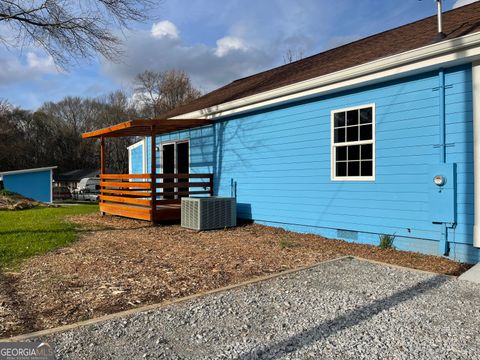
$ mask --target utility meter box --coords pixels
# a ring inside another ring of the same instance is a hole
[[[429,191],[429,215],[430,213],[432,223],[456,223],[456,164],[439,164],[437,165],[432,165],[429,170],[429,183],[428,187]]]

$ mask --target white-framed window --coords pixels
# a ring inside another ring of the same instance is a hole
[[[331,179],[337,181],[371,181],[375,180],[375,104],[368,104],[355,107],[335,110],[331,111]]]

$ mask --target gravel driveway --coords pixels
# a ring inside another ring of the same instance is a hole
[[[358,260],[345,258],[262,282],[149,311],[118,320],[113,320],[46,337],[42,339],[53,343],[60,358],[69,359],[257,359],[470,359],[478,359],[480,355],[480,286],[451,278],[390,267]]]

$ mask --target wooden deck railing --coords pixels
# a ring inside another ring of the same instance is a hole
[[[138,219],[154,221],[158,220],[162,220],[162,213],[167,214],[166,210],[171,210],[172,206],[179,205],[182,197],[193,195],[206,195],[213,196],[213,174],[100,174],[101,181],[100,210],[105,213],[123,216]],[[172,215],[179,218],[179,210],[174,212],[169,211],[168,220],[173,220]],[[151,196],[153,191],[156,196]]]

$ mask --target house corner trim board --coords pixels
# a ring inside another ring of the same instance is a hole
[[[473,126],[474,132],[473,136],[474,146],[474,220],[473,243],[474,247],[480,248],[480,61],[472,62],[472,87],[473,109]]]

